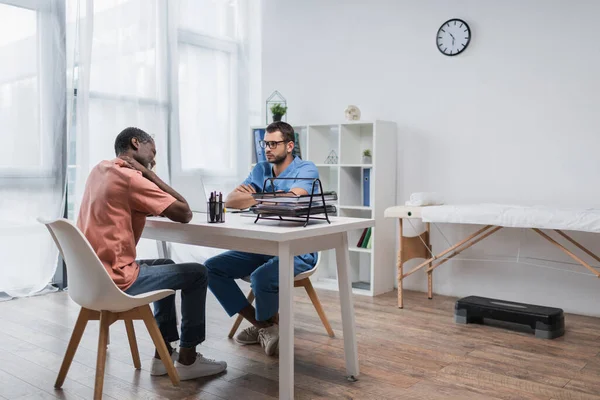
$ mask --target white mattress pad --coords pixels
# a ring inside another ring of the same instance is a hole
[[[423,222],[443,223],[475,224],[522,228],[554,229],[600,233],[600,209],[568,208],[561,208],[542,206],[528,206],[493,204],[475,204],[471,205],[452,205],[428,206],[420,208]]]

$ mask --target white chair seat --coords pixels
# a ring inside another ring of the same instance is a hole
[[[120,301],[121,299],[116,299],[115,304],[109,308],[98,308],[97,311],[104,310],[114,312],[120,312],[128,310],[154,302],[160,300],[169,296],[175,294],[175,291],[170,289],[166,289],[162,290],[157,290],[140,294],[139,295],[131,296],[127,295],[126,301]]]

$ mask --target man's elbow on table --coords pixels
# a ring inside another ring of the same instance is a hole
[[[168,218],[176,222],[185,223],[189,223],[193,216],[193,214],[188,204],[181,201],[177,200],[166,208],[163,214]]]
[[[225,208],[241,209],[245,209],[250,207],[256,203],[256,202],[251,193],[246,193],[235,191],[230,193],[227,197],[225,201]]]

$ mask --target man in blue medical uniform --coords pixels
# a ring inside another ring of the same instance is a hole
[[[274,355],[278,349],[279,333],[276,317],[278,310],[278,257],[234,251],[229,251],[207,260],[205,264],[209,272],[209,288],[230,316],[240,313],[252,325],[241,332],[235,337],[236,342],[244,345],[259,344],[263,347],[267,355]],[[226,208],[244,209],[255,204],[252,193],[261,192],[265,179],[273,177],[300,178],[318,178],[318,170],[313,162],[305,161],[292,155],[295,137],[293,128],[285,122],[274,122],[267,127],[264,139],[260,144],[265,150],[267,161],[257,163],[249,175],[226,199]],[[275,191],[292,192],[297,195],[307,195],[312,189],[312,180],[274,180]],[[316,265],[317,252],[294,257],[294,274],[297,275],[311,269]],[[255,296],[256,310],[248,301],[234,280],[250,276],[252,290]],[[268,185],[267,191],[274,190]]]

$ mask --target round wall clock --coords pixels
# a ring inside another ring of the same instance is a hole
[[[467,47],[471,39],[471,32],[467,23],[460,19],[454,18],[444,22],[445,23],[438,29],[436,42],[438,50],[443,54],[449,56],[455,56],[463,52]]]

